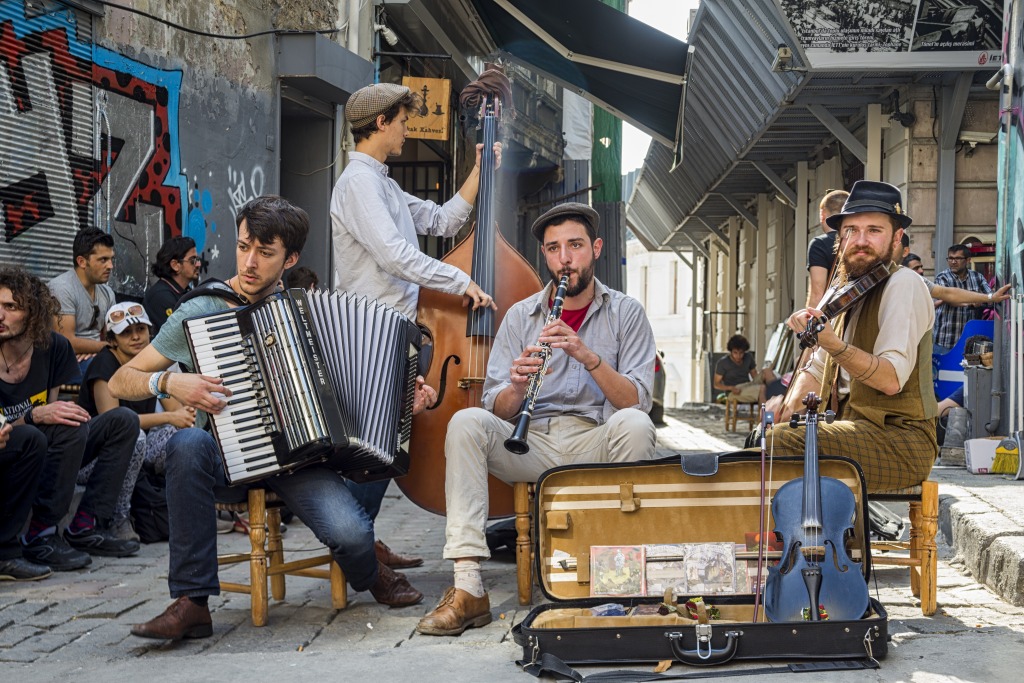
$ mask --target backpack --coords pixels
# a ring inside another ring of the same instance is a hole
[[[144,466],[140,471],[131,499],[131,514],[134,528],[143,543],[154,543],[169,540],[169,526],[168,509],[165,492],[166,486],[165,477]]]

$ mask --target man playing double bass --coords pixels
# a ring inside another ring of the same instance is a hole
[[[396,308],[415,322],[420,286],[466,297],[473,308],[496,307],[491,296],[485,292],[462,271],[420,252],[416,235],[453,237],[468,220],[478,191],[482,145],[477,146],[476,163],[460,190],[442,206],[404,192],[388,174],[386,158],[400,155],[408,133],[407,120],[418,111],[419,99],[408,87],[383,82],[356,90],[344,107],[356,146],[333,190],[330,208],[336,289],[366,296]],[[390,479],[366,484],[349,483],[349,488],[371,518],[375,520]],[[378,540],[376,544],[378,559],[394,569],[421,566],[422,558],[399,555]],[[418,384],[430,395],[429,406],[437,399],[432,387],[424,387],[421,377]],[[500,163],[500,142],[495,147],[496,163]]]
[[[835,317],[817,335],[818,347],[785,398],[774,398],[766,407],[775,414],[775,425],[768,437],[776,455],[803,455],[805,428],[786,425],[793,412],[803,412],[802,399],[814,390],[827,402],[836,389],[838,419],[831,424],[818,424],[819,453],[849,457],[861,464],[869,492],[893,490],[917,484],[927,478],[938,451],[935,435],[936,404],[932,391],[931,357],[934,310],[925,282],[914,272],[891,263],[891,256],[912,219],[902,211],[900,190],[890,184],[872,181],[857,181],[841,212],[826,219],[845,242],[840,268],[841,283],[855,281],[880,263],[887,264],[893,273],[871,289],[851,308]],[[822,317],[822,310],[810,308],[795,312],[786,323],[796,332],[804,333],[811,318]]]

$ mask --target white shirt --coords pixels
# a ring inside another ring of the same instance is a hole
[[[332,236],[335,270],[334,285],[336,289],[363,295],[394,307],[411,319],[416,320],[419,287],[423,287],[457,295],[464,294],[470,283],[470,276],[459,269],[424,254],[418,246],[417,235],[452,237],[465,224],[473,207],[458,194],[442,206],[405,193],[393,179],[389,178],[387,166],[366,154],[352,151],[349,162],[333,190],[331,202]]]

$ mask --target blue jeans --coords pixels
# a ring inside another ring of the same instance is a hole
[[[119,492],[125,479],[139,431],[139,416],[127,407],[119,407],[101,414],[78,426],[47,424],[35,426],[47,440],[47,454],[33,508],[33,517],[36,522],[49,526],[56,525],[70,510],[79,471],[83,466],[96,462],[85,484],[86,489],[78,508],[93,514],[102,525],[111,521]]]
[[[346,484],[349,490],[371,520],[375,520],[380,510],[381,505],[387,489],[392,479],[385,479],[367,483],[358,483],[350,480],[346,480]]]
[[[215,500],[237,501],[246,499],[246,487],[227,486],[218,444],[210,434],[198,428],[181,429],[168,441],[166,467],[170,563],[168,581],[171,597],[205,596],[219,593]],[[277,494],[331,552],[354,591],[366,590],[376,582],[378,565],[373,548],[374,537],[372,522],[355,500],[339,474],[327,468],[316,466],[302,469],[289,475],[267,479],[263,483]]]

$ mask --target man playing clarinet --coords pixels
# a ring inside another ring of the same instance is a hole
[[[649,418],[656,349],[652,330],[640,303],[594,279],[594,266],[603,244],[597,236],[599,214],[586,204],[567,203],[551,208],[532,225],[532,233],[540,241],[552,282],[544,290],[510,307],[496,335],[488,365],[481,408],[469,408],[456,413],[449,424],[446,441],[446,543],[442,556],[454,560],[454,586],[447,590],[436,608],[418,623],[417,632],[433,635],[460,635],[466,628],[487,625],[491,620],[489,599],[482,581],[480,562],[490,556],[484,533],[488,509],[487,473],[509,482],[536,480],[541,473],[555,466],[582,463],[650,460],[655,450],[655,427]],[[526,436],[529,452],[513,455],[505,447],[532,384],[537,394],[530,428]],[[561,317],[549,316],[556,284],[565,275],[569,275]],[[549,345],[552,353],[546,377],[531,379],[543,363],[540,344]]]
[[[237,214],[236,275],[218,288],[204,285],[200,295],[183,302],[169,318],[152,343],[110,377],[109,388],[114,397],[131,400],[169,396],[198,410],[195,428],[181,429],[168,441],[166,468],[168,509],[170,533],[168,582],[173,603],[160,615],[131,629],[133,636],[161,639],[202,638],[212,635],[212,621],[208,606],[208,596],[219,594],[215,500],[245,500],[245,487],[227,487],[219,446],[212,435],[200,428],[207,422],[205,413],[219,414],[232,394],[220,378],[191,373],[166,373],[166,369],[175,361],[191,369],[192,360],[182,323],[186,318],[218,312],[241,304],[260,301],[276,291],[285,270],[297,263],[310,227],[306,212],[277,196],[262,196],[248,202]],[[421,602],[423,595],[375,557],[373,524],[347,487],[342,475],[319,464],[261,482],[274,491],[330,550],[355,591],[369,590],[377,602],[400,608]],[[417,402],[422,406],[423,396],[417,394]]]

